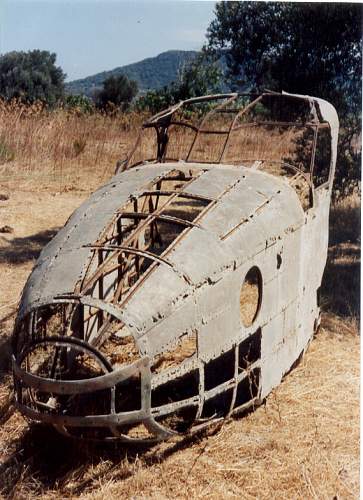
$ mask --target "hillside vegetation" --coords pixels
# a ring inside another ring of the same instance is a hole
[[[126,75],[129,79],[134,80],[138,83],[139,90],[142,92],[152,89],[158,89],[168,85],[177,78],[178,72],[183,66],[188,64],[197,55],[197,51],[168,50],[155,57],[151,57],[135,63],[119,67],[109,71],[104,71],[88,77],[70,82],[66,84],[66,92],[70,94],[83,94],[90,97],[93,95],[94,91],[102,87],[104,80],[111,76]]]

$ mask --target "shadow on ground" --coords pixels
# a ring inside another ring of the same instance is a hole
[[[22,437],[13,443],[15,450],[11,456],[0,466],[0,492],[7,498],[15,498],[22,497],[21,490],[33,496],[47,491],[56,489],[58,494],[66,496],[75,496],[85,491],[91,491],[97,487],[97,479],[101,477],[103,481],[110,479],[115,480],[125,480],[136,472],[135,465],[139,460],[146,466],[151,466],[156,463],[161,463],[174,453],[190,446],[200,441],[208,435],[214,435],[220,428],[220,424],[196,434],[180,438],[175,442],[162,443],[162,445],[144,446],[113,444],[108,445],[67,439],[51,427],[40,424],[32,424],[24,433]],[[99,471],[94,470],[99,466]]]
[[[11,366],[11,341],[10,337],[0,337],[0,383],[2,382],[3,378],[9,374],[10,374]]]
[[[45,245],[54,237],[58,230],[58,228],[51,228],[53,229],[46,230],[27,237],[19,238],[21,237],[16,237],[7,242],[8,246],[0,248],[0,264],[22,264],[37,258]]]
[[[322,307],[330,312],[345,317],[354,317],[358,319],[360,316],[360,267],[361,263],[360,244],[360,222],[360,200],[356,200],[355,203],[342,202],[332,206],[330,216],[329,246],[327,263],[324,274],[321,288],[322,294]]]
[[[349,245],[338,245],[329,249],[328,259],[323,278],[322,285],[322,308],[342,317],[354,317],[358,319],[360,315],[360,246],[351,244]]]

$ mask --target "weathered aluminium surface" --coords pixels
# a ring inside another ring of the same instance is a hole
[[[319,323],[319,290],[327,255],[329,206],[336,159],[338,120],[333,106],[317,98],[267,92],[258,96],[231,94],[202,97],[185,101],[157,115],[146,122],[133,151],[125,162],[119,164],[119,172],[78,208],[51,242],[44,248],[25,286],[19,307],[13,340],[13,370],[16,407],[30,419],[49,423],[65,434],[82,438],[132,441],[165,439],[178,433],[190,432],[233,414],[251,409],[261,403],[304,351]]]

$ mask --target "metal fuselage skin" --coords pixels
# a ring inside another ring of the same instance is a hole
[[[126,326],[139,353],[136,361],[120,366],[104,363],[104,375],[86,380],[58,380],[30,373],[22,363],[26,353],[13,357],[17,406],[23,413],[34,419],[51,423],[64,432],[73,427],[108,428],[112,436],[128,441],[135,440],[121,427],[142,423],[153,438],[162,439],[174,434],[175,430],[168,425],[167,417],[192,409],[194,413],[190,426],[196,429],[213,421],[256,406],[275,388],[306,348],[319,323],[318,294],[327,257],[329,213],[333,171],[329,182],[313,190],[311,207],[304,210],[296,192],[284,178],[244,166],[168,162],[142,165],[117,175],[90,197],[71,217],[65,226],[43,251],[23,293],[18,316],[15,350],[21,351],[20,331],[34,319],[34,312],[50,304],[75,304],[81,307],[94,307]],[[83,294],[79,285],[90,268],[91,257],[105,227],[130,201],[135,200],[166,176],[176,172],[190,180],[181,191],[194,200],[206,200],[205,207],[193,222],[186,224],[178,238],[160,255],[149,257],[154,259],[153,265],[122,304],[110,299],[104,291],[108,286],[114,290],[118,269],[109,274],[102,284]],[[93,415],[77,415],[57,414],[48,403],[29,405],[24,395],[24,386],[57,397],[61,394],[92,393],[104,388],[112,392],[110,412]],[[241,288],[249,271],[256,268],[260,276],[258,306],[251,324],[245,327],[241,317]],[[115,407],[118,386],[134,376],[139,377],[140,407],[129,410]],[[173,351],[181,340],[195,335],[195,352],[162,370],[154,370],[156,361],[161,355]],[[104,362],[98,356],[101,326],[89,332],[87,339],[74,337],[80,351],[93,356],[100,365]],[[53,340],[57,349],[67,348],[68,338]],[[336,141],[333,145],[332,165],[335,165]],[[183,383],[186,391],[178,390]]]

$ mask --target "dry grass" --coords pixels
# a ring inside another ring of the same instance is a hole
[[[11,498],[131,498],[326,498],[357,498],[359,494],[359,340],[358,332],[359,298],[360,233],[358,229],[360,200],[356,197],[341,202],[332,209],[329,260],[323,286],[324,317],[321,328],[301,363],[268,398],[265,405],[246,417],[232,420],[205,434],[162,444],[150,449],[105,448],[70,442],[52,430],[38,425],[29,426],[19,414],[12,415],[0,429],[0,486],[4,497]],[[8,153],[0,168],[0,194],[7,194],[10,199],[0,202],[1,225],[14,227],[14,233],[0,234],[0,322],[1,328],[0,405],[5,408],[11,382],[7,352],[17,300],[27,277],[41,248],[94,187],[113,171],[114,163],[135,138],[136,123],[130,122],[126,128],[122,117],[80,116],[39,111],[27,117],[26,112],[2,110],[0,112],[0,138]],[[82,151],[82,141],[77,147],[78,154],[74,155],[74,144],[83,138],[87,141]]]
[[[98,113],[87,115],[64,110],[49,111],[36,104],[30,107],[14,102],[10,105],[0,101],[0,170],[1,180],[30,179],[41,184],[49,182],[59,189],[69,189],[75,185],[93,189],[101,182],[113,173],[117,161],[125,158],[127,152],[135,141],[135,134],[143,120],[143,116],[129,113],[114,116]]]

